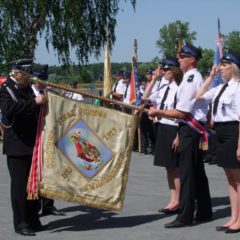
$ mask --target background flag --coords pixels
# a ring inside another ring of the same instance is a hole
[[[110,56],[109,43],[109,39],[107,34],[107,37],[105,51],[104,68],[104,97],[109,97],[111,92],[112,84],[112,78],[111,69]]]
[[[141,97],[140,87],[140,83],[138,75],[137,62],[135,55],[132,59],[132,70],[131,74],[130,91],[130,103],[131,103],[137,106],[141,105],[142,102]]]
[[[221,59],[223,55],[222,48],[222,37],[220,27],[220,20],[218,17],[218,37],[216,41],[217,45],[214,53],[214,59],[213,66],[215,66],[219,64],[220,63],[220,59]],[[221,77],[220,73],[217,73],[213,81],[212,80],[211,88],[215,87],[222,83],[223,81],[222,77]]]

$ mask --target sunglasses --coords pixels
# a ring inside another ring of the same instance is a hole
[[[172,70],[172,68],[162,68],[163,71],[168,71]]]
[[[189,58],[190,57],[194,57],[190,55],[179,55],[179,58],[182,59]]]

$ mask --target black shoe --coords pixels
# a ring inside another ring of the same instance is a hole
[[[158,211],[165,214],[170,214],[168,215],[173,214],[177,214],[179,210],[180,209],[173,210],[165,208],[161,209]]]
[[[181,222],[177,220],[174,220],[174,221],[164,225],[165,228],[178,228],[190,226],[192,224],[186,224]]]
[[[148,154],[153,154],[154,152],[154,151],[151,147],[148,151]]]
[[[216,164],[217,163],[216,158],[217,157],[212,157],[212,160],[207,164],[211,165]]]
[[[35,232],[31,229],[27,228],[22,228],[24,229],[19,229],[15,230],[16,233],[24,236],[36,236]]]
[[[51,208],[43,209],[42,212],[42,216],[50,215],[61,216],[65,216],[66,214],[64,212],[57,209],[55,208],[57,207],[53,207]]]
[[[203,161],[204,163],[208,163],[212,161],[212,156],[207,154],[204,158]]]
[[[209,222],[213,220],[212,215],[211,216],[205,217],[200,217],[196,216],[194,220],[195,223],[200,223]]]
[[[41,225],[31,226],[30,225],[30,229],[36,232],[45,231],[53,229],[51,228],[53,227],[49,224],[43,225],[39,224]]]
[[[161,208],[163,209],[158,210],[158,212],[163,213],[165,213],[167,210],[167,208]]]
[[[235,229],[227,228],[225,232],[226,233],[236,233],[240,232],[240,229]]]
[[[217,226],[216,229],[216,231],[225,231],[230,227],[222,226]]]

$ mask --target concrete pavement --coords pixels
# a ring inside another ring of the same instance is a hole
[[[32,238],[36,240],[61,240],[65,239],[78,240],[143,240],[207,240],[240,240],[240,234],[227,234],[215,231],[215,226],[223,224],[228,219],[230,212],[226,180],[225,176],[221,168],[214,165],[205,165],[209,179],[213,205],[214,217],[213,221],[185,228],[175,229],[165,229],[164,224],[173,221],[176,216],[167,216],[158,212],[168,201],[169,195],[167,186],[165,169],[152,166],[153,158],[151,155],[141,155],[133,152],[131,162],[129,176],[124,208],[122,212],[113,212],[103,211],[82,206],[78,204],[56,201],[55,205],[60,209],[66,212],[66,216],[59,217],[53,216],[42,217],[41,220],[43,224],[51,222],[53,226],[53,230],[37,233],[37,236]],[[10,197],[9,176],[6,164],[6,157],[1,155],[0,157],[0,240],[29,239],[30,237],[23,237],[14,233],[12,222],[12,213],[10,205]]]

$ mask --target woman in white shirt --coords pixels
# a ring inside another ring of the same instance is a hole
[[[179,204],[180,182],[178,170],[178,156],[177,152],[178,144],[178,133],[177,135],[178,123],[173,119],[157,118],[158,124],[157,129],[155,150],[154,163],[155,166],[161,166],[166,168],[167,174],[168,183],[170,191],[170,200],[168,204],[162,209],[159,211],[167,214],[172,214],[178,211]],[[165,79],[169,82],[159,90],[156,100],[157,108],[166,110],[167,109],[173,109],[175,106],[175,96],[179,85],[183,75],[182,71],[179,68],[179,64],[177,58],[164,58],[162,65],[162,69]],[[150,100],[154,103],[155,99],[150,97]]]
[[[206,79],[204,83],[199,89],[197,93],[197,99],[204,99],[209,102],[212,102],[212,117],[216,131],[216,136],[217,140],[216,151],[217,162],[218,166],[222,167],[227,177],[230,202],[231,206],[231,218],[225,224],[216,227],[216,231],[224,231],[227,233],[233,233],[240,232],[240,149],[239,132],[240,110],[240,57],[236,52],[229,51],[221,60],[220,66],[213,68],[208,79]],[[214,88],[210,89],[208,88],[213,80],[215,75],[219,70],[224,80],[224,83]]]

